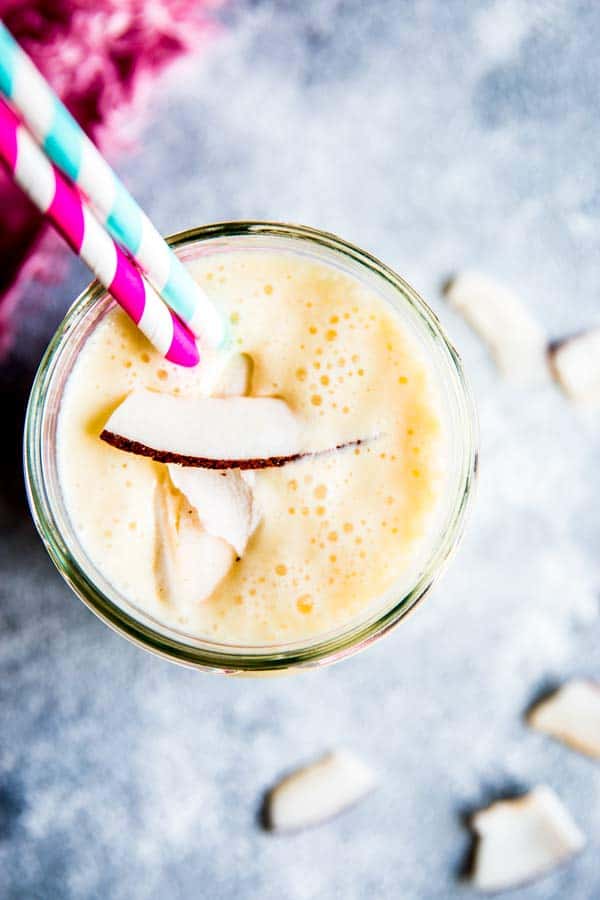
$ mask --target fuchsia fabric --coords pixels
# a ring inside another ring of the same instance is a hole
[[[13,35],[30,55],[79,122],[104,153],[114,160],[119,150],[131,144],[140,125],[150,86],[163,68],[183,54],[194,50],[217,29],[211,15],[219,4],[218,0],[0,0],[0,16]],[[0,358],[11,345],[16,308],[25,283],[32,278],[51,280],[60,276],[65,253],[56,236],[48,232],[44,221],[4,172],[0,170]]]

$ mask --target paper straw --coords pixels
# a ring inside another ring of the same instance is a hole
[[[0,97],[0,159],[29,198],[50,220],[71,247],[83,260],[161,354],[172,362],[188,367],[195,366],[200,359],[193,333],[168,308],[133,263],[100,225],[77,190],[46,157],[33,138],[4,100]]]
[[[172,251],[102,156],[59,99],[31,60],[15,41],[4,25],[0,21],[0,90],[10,101],[51,161],[78,186],[89,202],[99,220],[122,247],[126,249],[144,271],[158,293],[197,336],[216,346],[221,346],[227,339],[227,325],[225,319]]]

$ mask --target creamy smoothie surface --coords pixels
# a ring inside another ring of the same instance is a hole
[[[444,499],[448,429],[433,369],[401,314],[356,279],[327,264],[292,253],[254,250],[208,254],[190,265],[196,278],[216,298],[230,319],[232,340],[228,353],[243,352],[253,360],[250,396],[281,398],[321,448],[360,438],[364,443],[274,468],[257,469],[247,480],[259,513],[258,523],[241,555],[223,540],[218,544],[203,541],[203,509],[194,507],[165,464],[110,446],[99,437],[109,417],[131,392],[141,388],[172,397],[191,398],[209,395],[224,354],[206,353],[197,369],[187,370],[165,362],[118,308],[109,312],[86,341],[65,388],[58,424],[59,475],[68,513],[85,552],[110,583],[140,610],[188,635],[234,645],[262,645],[324,636],[368,615],[387,591],[409,589],[431,545]],[[212,593],[205,598],[205,580],[199,568],[198,600],[189,581],[181,594],[165,577],[165,555],[184,539],[188,556],[197,552],[196,563],[210,570],[217,555],[222,571]]]

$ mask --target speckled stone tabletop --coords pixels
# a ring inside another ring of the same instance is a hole
[[[498,796],[545,782],[555,789],[589,839],[586,850],[568,866],[511,896],[516,900],[600,897],[600,769],[593,762],[526,728],[522,713],[539,693],[574,673],[599,677],[600,418],[577,414],[552,383],[528,390],[501,381],[482,344],[440,298],[440,284],[451,271],[473,265],[516,289],[553,339],[600,320],[600,114],[600,5],[592,0],[448,0],[305,0],[301,3],[264,1],[230,6],[221,38],[164,84],[140,151],[119,164],[125,179],[164,232],[223,219],[260,218],[305,222],[338,233],[383,258],[429,299],[462,352],[477,398],[481,422],[482,468],[477,502],[461,550],[427,601],[388,638],[338,667],[294,678],[240,681],[183,670],[146,654],[107,629],[71,594],[53,568],[30,522],[22,494],[18,444],[23,405],[37,360],[67,304],[87,280],[75,261],[61,285],[29,292],[46,292],[44,312],[21,322],[20,347],[1,376],[0,526],[0,897],[85,900],[387,898],[446,900],[474,896],[463,877],[470,846],[467,813]],[[377,768],[380,790],[346,815],[315,830],[279,838],[260,829],[257,817],[264,791],[282,773],[338,744],[350,747]]]

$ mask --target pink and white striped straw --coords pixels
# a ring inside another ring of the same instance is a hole
[[[0,159],[16,182],[82,259],[160,353],[169,361],[188,367],[194,367],[199,361],[198,348],[193,333],[167,306],[130,259],[101,226],[74,185],[52,164],[10,107],[0,97]]]

